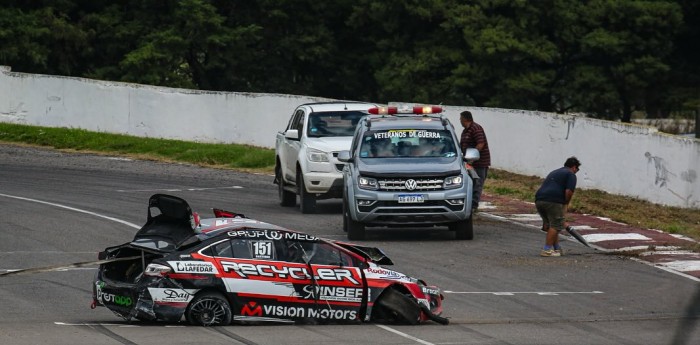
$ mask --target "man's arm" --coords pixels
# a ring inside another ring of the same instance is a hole
[[[565,192],[565,203],[563,206],[563,212],[565,215],[568,211],[568,206],[571,200],[574,193],[574,191],[569,189],[566,189]]]

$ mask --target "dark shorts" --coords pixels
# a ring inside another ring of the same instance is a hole
[[[546,231],[550,227],[558,231],[563,230],[564,224],[563,204],[545,201],[537,201],[535,204],[538,212],[542,219]]]

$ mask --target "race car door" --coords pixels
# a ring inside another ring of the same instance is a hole
[[[295,289],[302,299],[315,301],[308,309],[307,315],[321,321],[358,321],[367,289],[361,275],[361,271],[351,256],[341,249],[321,240],[301,236],[297,239],[287,239],[287,256],[290,264],[303,264],[310,268],[311,274],[309,281],[302,284],[295,284]]]
[[[308,241],[286,240],[268,231],[257,237],[251,238],[233,238],[218,242],[209,247],[219,270],[224,287],[229,294],[234,320],[249,321],[266,321],[287,322],[304,321],[310,319],[332,321],[346,321],[357,320],[363,299],[363,282],[360,269],[356,265],[352,266],[353,258],[337,247],[315,240]]]

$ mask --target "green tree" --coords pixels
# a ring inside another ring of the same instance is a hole
[[[682,13],[680,7],[676,4],[663,1],[636,1],[594,0],[586,7],[590,10],[585,18],[589,30],[581,39],[583,51],[590,65],[597,67],[597,71],[602,72],[615,91],[617,98],[617,104],[611,104],[613,112],[620,116],[623,122],[629,122],[633,111],[637,109],[644,109],[644,96],[647,89],[666,80],[669,72],[668,58],[673,49],[673,40],[682,22]]]

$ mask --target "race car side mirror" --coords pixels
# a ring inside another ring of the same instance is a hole
[[[472,163],[480,158],[480,155],[478,150],[474,148],[468,148],[465,153],[464,156],[464,160],[469,163]]]

